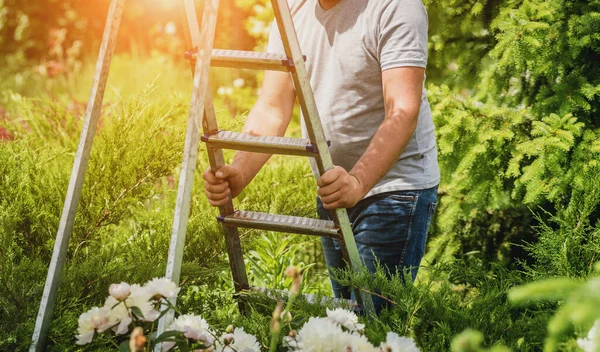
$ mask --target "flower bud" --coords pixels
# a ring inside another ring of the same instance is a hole
[[[290,331],[288,336],[293,339],[295,339],[297,336],[297,332],[294,330],[292,330]]]
[[[227,326],[226,331],[228,333],[232,333],[234,330],[234,326],[230,324],[230,325]]]
[[[292,315],[290,311],[284,310],[285,311],[281,312],[280,318],[282,322],[287,323],[291,321],[292,319]]]
[[[147,340],[143,333],[143,329],[142,328],[138,326],[138,327],[134,328],[130,336],[129,345],[130,351],[134,352],[139,351],[143,351],[146,344]]]
[[[121,282],[120,284],[111,284],[109,288],[109,294],[114,298],[119,301],[125,300],[130,294],[131,290],[131,288],[129,284],[125,282]]]
[[[225,345],[229,345],[233,343],[234,338],[233,334],[229,333],[223,336],[223,341]]]
[[[285,271],[285,275],[290,278],[294,278],[298,275],[298,271],[297,267],[293,266],[288,266]]]

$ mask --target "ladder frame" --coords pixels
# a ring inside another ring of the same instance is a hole
[[[187,38],[188,43],[197,48],[196,61],[193,67],[193,86],[184,147],[182,167],[179,182],[165,278],[179,284],[197,158],[201,139],[200,125],[205,136],[211,136],[219,132],[209,85],[209,72],[216,28],[219,0],[205,0],[201,30],[197,21],[194,0],[180,0],[189,31]],[[124,7],[126,0],[111,0],[96,67],[94,78],[68,188],[50,264],[32,338],[30,352],[44,351],[51,321],[77,209],[88,164],[97,123],[101,113],[101,108]],[[321,175],[334,167],[323,130],[289,8],[286,0],[271,0],[287,59],[280,63],[288,67],[280,70],[290,72],[306,125],[309,139]],[[249,288],[239,235],[238,225],[222,225],[236,294]],[[332,212],[333,221],[338,227],[339,238],[345,258],[353,270],[361,270],[363,266],[359,255],[346,209],[339,208]],[[225,164],[222,149],[207,145],[210,167],[214,172]],[[375,311],[369,294],[356,289],[355,293],[358,302],[368,314]],[[242,68],[259,69],[274,69],[273,60],[258,60],[253,64],[240,59]],[[220,221],[235,212],[231,198],[226,205],[219,207]],[[174,317],[171,311],[159,320],[158,334],[164,331]],[[242,313],[246,308],[243,300],[237,300]],[[230,63],[220,64],[215,66],[238,67]],[[171,299],[171,303],[175,305],[177,300]]]

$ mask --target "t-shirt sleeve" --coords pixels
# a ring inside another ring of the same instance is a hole
[[[421,0],[396,0],[390,2],[382,12],[379,24],[378,43],[378,58],[382,71],[393,68],[400,67],[413,66],[425,68],[427,63],[428,35],[428,17],[424,6]]]
[[[271,25],[270,33],[267,48],[267,52],[272,53],[285,54],[285,52],[280,34],[278,28],[276,21],[273,21]]]

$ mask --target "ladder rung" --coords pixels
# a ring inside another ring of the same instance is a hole
[[[218,220],[226,226],[250,228],[293,233],[339,238],[337,226],[331,221],[300,217],[247,211],[239,211],[239,210],[230,215],[224,216],[219,216]]]
[[[222,67],[226,67],[246,69],[266,70],[285,71],[292,71],[294,66],[293,60],[282,54],[262,52],[248,51],[231,50],[213,49],[211,59],[211,66]],[[191,60],[196,60],[197,56],[197,52],[193,51],[186,51],[185,58]]]
[[[206,143],[211,147],[218,148],[239,150],[262,153],[308,156],[313,157],[318,153],[317,146],[313,144],[307,139],[302,139],[285,137],[267,136],[258,136],[228,131],[220,131],[214,134],[206,135],[201,136],[202,141]]]
[[[320,296],[321,299],[317,300],[319,296],[314,294],[302,294],[307,302],[311,304],[317,304],[336,307],[343,308],[353,308],[360,307],[356,301],[342,298],[338,298],[327,296]],[[283,298],[288,298],[290,293],[289,291],[259,287],[251,286],[249,289],[250,291],[260,293],[266,296],[271,299],[277,300]]]

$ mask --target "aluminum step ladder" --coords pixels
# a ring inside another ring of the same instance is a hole
[[[189,30],[189,43],[198,50],[184,54],[191,62],[194,75],[191,101],[184,147],[183,163],[179,181],[166,274],[167,278],[179,283],[199,142],[206,143],[211,168],[216,171],[225,164],[222,149],[230,149],[272,154],[295,155],[313,157],[321,174],[334,167],[328,148],[293,23],[287,0],[271,0],[286,55],[271,53],[213,49],[219,0],[205,0],[201,30],[197,21],[194,0],[181,0]],[[308,139],[298,139],[285,137],[257,136],[219,130],[208,82],[210,66],[290,72],[308,132]],[[37,317],[30,351],[44,351],[66,256],[94,137],[124,7],[125,0],[111,0],[90,95],[51,260]],[[217,220],[222,223],[235,291],[239,293],[252,288],[248,283],[238,228],[250,228],[329,237],[339,239],[346,259],[352,269],[359,270],[363,269],[346,210],[338,209],[332,212],[333,221],[322,220],[283,215],[235,210],[230,199],[229,204],[219,207],[220,215]],[[366,313],[374,312],[372,301],[367,293],[356,290],[357,302]],[[159,334],[173,319],[172,311],[159,321]],[[244,303],[240,301],[242,311]]]

